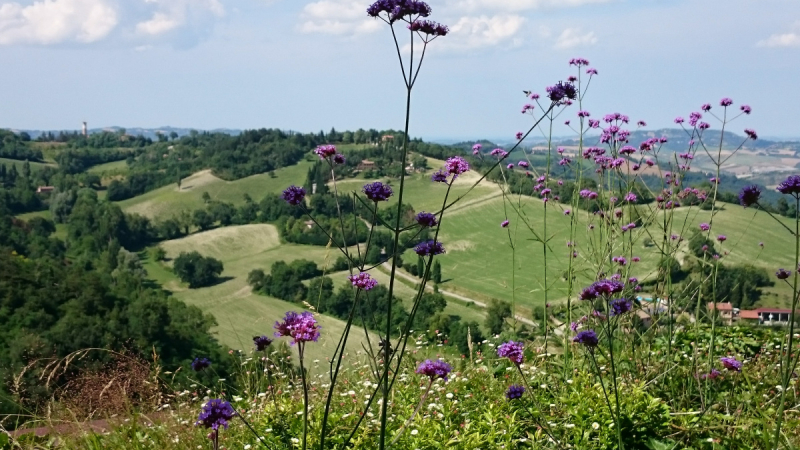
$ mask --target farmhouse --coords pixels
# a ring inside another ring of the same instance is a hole
[[[54,191],[55,189],[55,187],[51,186],[39,186],[36,192],[40,194],[45,193],[50,193]]]

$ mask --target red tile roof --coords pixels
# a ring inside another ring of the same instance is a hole
[[[731,303],[717,303],[716,306],[718,310],[723,311],[732,311],[733,307]],[[707,305],[708,310],[713,310],[714,308],[714,303],[710,301]]]
[[[759,319],[759,315],[757,310],[741,310],[740,313],[740,318],[745,319]]]

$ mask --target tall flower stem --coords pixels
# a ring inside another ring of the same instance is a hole
[[[395,444],[402,435],[407,427],[413,420],[420,410],[422,405],[426,399],[431,389],[433,383],[433,379],[431,378],[428,385],[426,390],[422,396],[416,408],[411,415],[406,421],[402,427],[398,432],[389,445],[390,447]]]
[[[383,388],[381,410],[381,425],[379,441],[379,450],[384,450],[386,446],[386,440],[389,394],[389,379],[388,375],[392,358],[391,357],[392,301],[397,268],[399,239],[400,235],[406,165],[408,149],[408,134],[410,122],[412,84],[412,80],[406,80],[406,106],[401,167],[401,171],[396,220],[394,235],[394,247],[395,251],[392,258],[391,270],[388,295],[385,336],[384,341],[384,365]],[[414,48],[414,36],[412,30],[411,35],[410,60],[413,64]],[[399,58],[402,66],[398,43],[392,26],[392,31]],[[409,76],[413,72],[410,67]]]
[[[789,329],[788,344],[785,361],[782,364],[783,373],[781,379],[781,384],[782,388],[781,392],[774,438],[773,448],[776,450],[779,448],[780,436],[785,407],[785,399],[786,393],[789,389],[789,382],[793,372],[794,367],[792,355],[794,333],[796,317],[796,311],[799,297],[798,290],[798,270],[794,269],[793,292],[793,299],[791,307]],[[795,269],[797,269],[800,264],[800,196],[796,196],[795,221]]]
[[[306,375],[304,365],[304,342],[298,342],[299,362],[303,387],[304,400],[303,409],[303,430],[302,449],[307,450],[308,422],[308,387],[306,379]]]

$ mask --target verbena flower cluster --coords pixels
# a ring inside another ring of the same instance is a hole
[[[301,204],[304,200],[306,192],[302,187],[292,185],[283,191],[281,198],[291,205],[297,205]]]
[[[800,195],[800,175],[792,175],[778,185],[777,190],[781,193],[787,195],[791,195],[796,196]]]
[[[436,37],[440,36],[444,36],[448,34],[449,28],[446,26],[433,21],[425,20],[415,20],[408,25],[408,29],[432,36]]]
[[[424,242],[417,245],[414,249],[417,254],[421,256],[439,255],[445,253],[445,249],[441,243],[431,240],[430,241]]]
[[[361,272],[360,274],[354,275],[349,276],[348,279],[354,287],[368,291],[377,286],[378,282],[376,279],[371,278],[370,274],[366,272]]]
[[[577,335],[573,338],[573,342],[586,346],[588,348],[593,348],[597,346],[599,342],[597,334],[594,330],[585,330],[577,333]]]
[[[741,372],[742,367],[742,363],[734,358],[728,357],[721,357],[720,361],[726,369],[732,371]]]
[[[515,364],[520,365],[524,360],[524,347],[522,342],[509,341],[502,344],[497,348],[497,353],[499,357],[507,358]]]
[[[336,146],[332,145],[322,145],[317,147],[314,151],[321,159],[329,158],[337,154]]]
[[[365,196],[376,203],[380,201],[386,201],[393,193],[392,188],[388,185],[381,182],[374,182],[366,184],[363,188],[363,192]]]
[[[318,340],[320,336],[320,328],[312,313],[307,311],[300,313],[290,311],[285,314],[283,322],[276,322],[274,327],[276,331],[275,335],[278,337],[284,336],[293,338],[292,344],[301,343]]]
[[[192,369],[196,372],[199,372],[211,366],[211,361],[207,358],[195,358],[191,364]]]
[[[265,351],[271,344],[273,341],[266,336],[263,335],[261,336],[252,337],[257,351]]]
[[[438,223],[435,214],[424,212],[419,212],[415,218],[417,223],[423,227],[435,227]]]
[[[580,295],[580,299],[585,300],[593,300],[603,296],[609,296],[621,292],[624,288],[624,283],[614,280],[605,279],[603,280],[599,280],[583,290]]]
[[[524,386],[520,385],[511,385],[508,389],[505,395],[508,400],[512,400],[521,398],[524,394],[525,390]]]
[[[447,381],[449,373],[452,371],[452,367],[444,361],[436,360],[426,360],[419,364],[415,373],[429,377],[431,381],[440,378]]]
[[[204,405],[195,425],[218,431],[220,426],[224,429],[228,429],[229,423],[236,414],[229,402],[219,399],[211,399]]]
[[[381,17],[381,13],[386,13],[389,22],[392,23],[398,20],[407,20],[411,17],[428,17],[431,13],[431,9],[429,5],[423,1],[411,0],[379,0],[368,7],[367,14],[372,17]]]
[[[742,188],[739,194],[739,198],[741,206],[748,207],[753,205],[758,202],[761,194],[761,191],[759,187],[755,185],[747,186]]]

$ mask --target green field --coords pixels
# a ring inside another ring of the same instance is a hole
[[[332,262],[337,256],[335,250],[329,250],[323,247],[281,244],[275,226],[262,224],[229,227],[198,233],[181,239],[160,243],[171,259],[183,252],[197,251],[206,256],[213,256],[224,263],[223,281],[214,286],[197,289],[190,289],[176,278],[165,263],[155,262],[148,259],[145,266],[151,278],[172,292],[175,297],[215,316],[219,325],[214,331],[223,344],[239,349],[249,349],[253,335],[272,335],[274,322],[282,318],[285,312],[290,310],[301,311],[302,306],[273,298],[253,294],[247,282],[247,275],[251,270],[260,268],[268,272],[272,263],[281,260],[290,261],[303,258],[321,263],[327,258]],[[319,319],[323,329],[319,344],[307,347],[309,358],[323,360],[332,354],[344,326],[341,320],[321,315]],[[359,335],[353,335],[348,347],[353,353],[361,349]]]
[[[180,190],[175,183],[118,203],[127,212],[140,214],[148,217],[161,219],[175,215],[184,210],[192,211],[203,207],[202,193],[207,191],[211,199],[238,204],[244,203],[243,196],[248,193],[257,203],[266,194],[272,192],[279,192],[292,184],[302,185],[305,180],[307,171],[312,162],[302,161],[299,164],[274,171],[274,177],[267,174],[260,174],[233,181],[227,181],[217,178],[208,170],[196,173],[182,180]]]
[[[121,160],[119,161],[113,161],[108,163],[96,165],[91,167],[86,171],[89,173],[93,173],[101,176],[122,175],[128,173],[129,169],[126,160]]]
[[[0,158],[0,164],[4,164],[9,170],[12,166],[16,166],[17,170],[21,173],[25,161],[18,160],[5,158]],[[44,163],[34,162],[29,162],[32,172],[38,171],[46,167],[56,167],[55,164]]]

